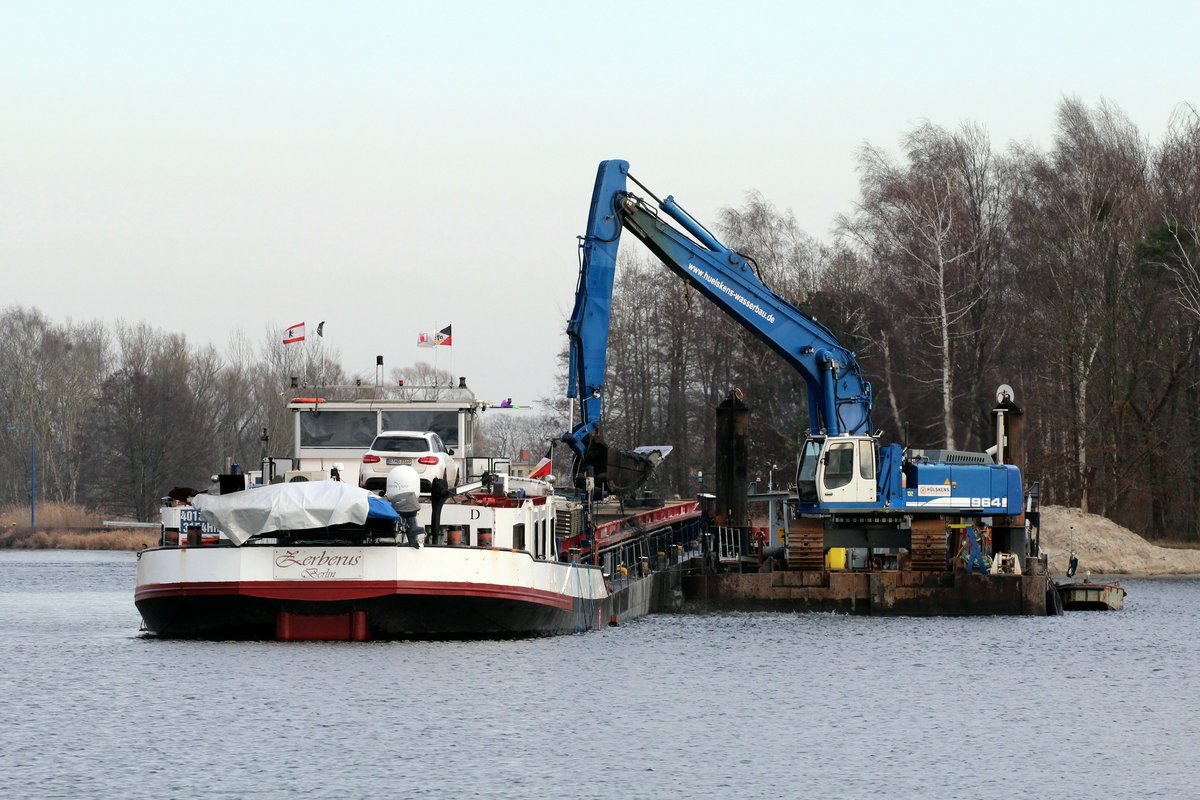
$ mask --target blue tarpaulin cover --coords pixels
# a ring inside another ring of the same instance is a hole
[[[388,501],[381,497],[373,495],[368,498],[369,507],[368,510],[368,519],[380,519],[397,521],[401,518]]]

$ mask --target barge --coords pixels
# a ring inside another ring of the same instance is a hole
[[[563,541],[574,541],[579,514],[575,503],[555,494],[546,481],[498,475],[490,483],[464,487],[443,502],[423,502],[418,518],[430,533],[419,548],[410,547],[397,528],[399,518],[386,502],[365,490],[333,480],[286,483],[214,496],[197,495],[188,509],[167,515],[180,529],[165,530],[160,546],[139,553],[135,601],[147,632],[155,636],[210,639],[341,640],[428,638],[500,638],[581,632],[632,619],[662,607],[663,578],[646,570],[602,569],[603,559],[584,560],[578,548],[561,548]],[[620,546],[635,552],[648,552],[652,538],[694,517],[686,510],[650,514],[634,535],[619,536]]]

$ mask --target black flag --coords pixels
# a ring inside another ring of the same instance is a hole
[[[316,333],[318,337],[323,337],[323,331],[324,321],[321,321],[317,327]]]

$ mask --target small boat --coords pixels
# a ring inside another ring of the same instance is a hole
[[[487,638],[571,633],[603,627],[613,613],[610,591],[599,566],[559,558],[559,542],[572,534],[569,500],[555,495],[547,482],[500,475],[488,486],[477,484],[461,489],[441,506],[424,501],[418,518],[431,533],[420,548],[409,547],[405,536],[397,534],[398,515],[385,500],[364,489],[334,480],[285,483],[216,495],[197,495],[183,513],[175,507],[159,546],[139,552],[135,601],[147,632],[164,637],[355,641],[406,638]]]
[[[1063,609],[1067,611],[1074,610],[1119,610],[1123,608],[1126,591],[1119,583],[1094,583],[1088,580],[1078,582],[1056,583],[1055,588],[1061,600]]]

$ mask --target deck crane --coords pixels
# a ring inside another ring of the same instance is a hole
[[[618,249],[623,230],[638,239],[663,263],[771,349],[802,376],[806,385],[810,427],[798,460],[796,518],[790,527],[786,559],[790,569],[821,569],[826,547],[897,547],[909,550],[913,569],[939,570],[946,567],[946,519],[992,517],[994,525],[1023,530],[1021,477],[1017,466],[995,462],[988,454],[951,451],[905,451],[897,444],[882,445],[871,421],[872,393],[854,353],[843,346],[831,330],[765,286],[746,257],[727,247],[669,196],[660,200],[631,175],[626,161],[608,160],[599,164],[585,233],[580,239],[580,269],[574,308],[567,329],[570,348],[568,397],[578,398],[579,422],[561,437],[575,452],[577,481],[591,473],[598,491],[602,484],[615,491],[639,485],[651,466],[642,454],[609,448],[600,428],[611,307]],[[655,204],[627,190],[629,180],[636,184]]]

